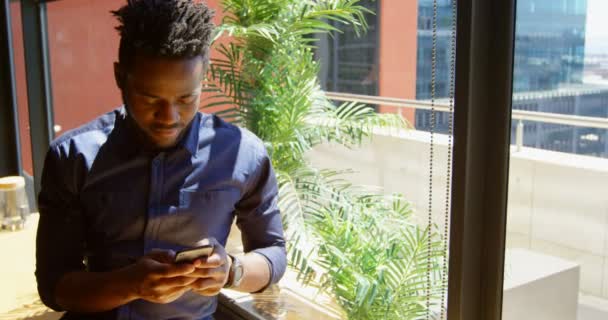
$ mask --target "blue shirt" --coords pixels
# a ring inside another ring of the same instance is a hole
[[[245,252],[254,251],[267,258],[271,271],[271,283],[276,283],[284,273],[286,265],[285,243],[280,215],[277,205],[277,181],[263,142],[248,131],[229,124],[215,116],[197,113],[177,146],[169,150],[152,152],[143,147],[137,138],[137,130],[123,108],[118,108],[77,129],[68,132],[52,143],[46,157],[39,196],[40,219],[38,229],[36,275],[41,299],[49,307],[60,310],[54,299],[54,289],[60,277],[69,272],[78,270],[107,271],[126,266],[154,248],[178,250],[198,246],[206,237],[215,237],[224,247],[234,218],[241,232]],[[137,300],[106,313],[95,315],[99,319],[205,319],[216,310],[217,297],[204,297],[189,291],[171,304],[158,304]]]

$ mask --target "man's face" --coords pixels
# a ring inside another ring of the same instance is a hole
[[[172,59],[137,55],[132,66],[127,70],[123,69],[119,64],[115,64],[115,71],[118,83],[123,93],[128,113],[143,132],[148,140],[157,148],[167,148],[175,146],[184,134],[184,130],[190,123],[197,111],[200,101],[204,67],[203,59],[200,55],[194,58]]]

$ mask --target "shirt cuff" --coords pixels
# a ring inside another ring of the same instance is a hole
[[[286,268],[286,252],[284,247],[280,246],[273,246],[264,248],[256,249],[252,251],[263,256],[267,260],[270,271],[270,281],[265,287],[258,291],[259,292],[264,291],[269,285],[277,283],[281,279],[285,272]]]

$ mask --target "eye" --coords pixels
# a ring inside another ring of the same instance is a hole
[[[138,101],[143,104],[153,106],[151,105],[155,105],[159,103],[159,99],[154,97],[143,95],[138,95]]]
[[[161,99],[149,99],[143,103],[150,108],[156,109],[165,105],[170,105],[166,102],[165,102]]]
[[[190,96],[182,97],[180,100],[181,103],[184,104],[190,104],[195,102],[197,96],[196,95],[192,95]]]
[[[144,98],[143,101],[146,104],[150,105],[154,105],[158,103],[158,99],[150,98]]]

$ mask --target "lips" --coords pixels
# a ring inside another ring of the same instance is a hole
[[[168,138],[177,136],[179,132],[179,129],[177,128],[153,128],[152,131],[153,134],[157,136],[162,137]]]

